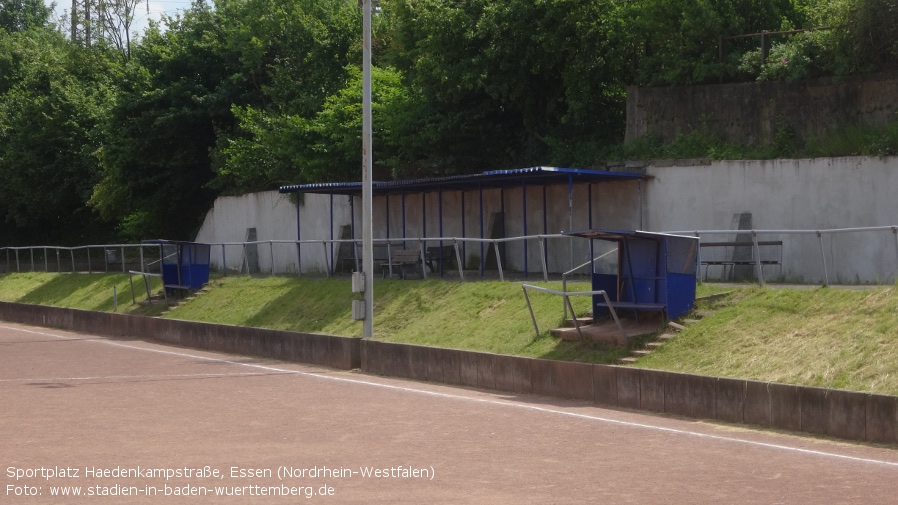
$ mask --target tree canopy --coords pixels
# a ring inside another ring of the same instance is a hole
[[[69,40],[49,23],[50,10],[39,0],[0,0],[0,245],[17,242],[80,243],[89,240],[134,240],[144,238],[191,238],[215,196],[276,188],[280,184],[359,180],[361,163],[361,11],[356,0],[216,0],[213,5],[198,0],[187,10],[137,35],[118,25],[119,39],[90,44]],[[593,166],[623,141],[625,86],[685,85],[760,79],[793,80],[898,69],[898,6],[891,0],[380,0],[374,21],[374,159],[376,178],[420,177],[535,165]],[[114,15],[133,1],[105,3]]]

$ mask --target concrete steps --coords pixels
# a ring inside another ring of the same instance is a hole
[[[209,292],[209,288],[205,286],[195,292],[191,292],[187,297],[173,299],[169,298],[168,308],[159,315],[163,316],[174,309],[183,304],[191,300],[194,300],[203,295]]]
[[[670,321],[666,331],[657,336],[655,340],[647,343],[643,349],[633,350],[630,356],[618,359],[618,364],[627,365],[636,363],[638,359],[649,355],[654,351],[662,347],[664,343],[675,338],[680,331],[684,330],[687,326],[698,322],[701,317],[705,317],[707,314],[696,313],[694,318],[690,318],[684,319],[679,322]]]

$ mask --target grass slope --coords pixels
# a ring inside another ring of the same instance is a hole
[[[822,288],[796,290],[764,288],[741,288],[734,296],[738,303],[718,308],[699,323],[690,326],[677,337],[649,356],[639,360],[636,366],[691,373],[890,394],[898,394],[898,292],[895,287],[880,287],[861,290]]]
[[[626,354],[626,350],[602,344],[562,342],[547,335],[548,330],[561,324],[562,317],[561,298],[540,294],[532,295],[535,315],[543,333],[537,339],[519,283],[501,282],[468,282],[379,280],[375,281],[375,337],[381,340],[537,357],[609,363]],[[350,318],[352,294],[349,279],[313,279],[228,277],[212,280],[210,292],[170,311],[165,317],[348,336],[361,336],[362,324]],[[574,305],[579,310],[588,310],[588,299],[581,299]]]
[[[732,304],[715,308],[711,314],[638,363],[639,367],[889,394],[898,394],[898,288],[880,287],[856,291],[827,288],[797,290],[747,287],[735,289]],[[563,319],[560,298],[534,293],[534,309],[542,334],[536,337],[519,283],[487,282],[407,281],[378,279],[375,284],[376,338],[391,341],[537,357],[604,363],[613,362],[629,350],[593,343],[564,342],[547,335],[548,331]],[[350,336],[360,336],[362,324],[350,319],[350,301],[353,297],[348,279],[319,279],[226,277],[212,280],[209,291],[172,309],[163,317]],[[120,274],[33,274],[0,274],[0,300],[112,311],[112,286],[119,291],[119,312],[156,315],[164,308],[160,305],[131,304],[128,277]],[[730,289],[708,284],[699,286],[699,296]],[[589,307],[586,299],[574,300],[578,311]]]
[[[129,279],[128,274],[58,274],[33,272],[0,275],[0,301],[36,304],[101,311],[113,311],[115,306],[114,295],[118,295],[118,312],[155,315],[164,309],[160,306],[149,307],[132,303]],[[146,299],[145,289],[142,278],[134,277],[134,286],[137,300]],[[160,280],[153,278],[151,282],[151,289],[155,291],[161,288]]]

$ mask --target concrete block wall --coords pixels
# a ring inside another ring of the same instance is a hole
[[[0,320],[112,337],[127,337],[154,340],[184,347],[271,358],[317,365],[346,370],[360,367],[358,339],[353,338],[314,334],[156,318],[5,302],[0,302]]]
[[[366,373],[521,394],[531,394],[582,401],[615,407],[663,413],[692,418],[753,425],[873,443],[898,445],[898,397],[892,396],[726,378],[721,378],[617,366],[577,363],[393,343],[372,340],[135,316],[5,302],[0,302],[0,320],[114,337],[144,338],[186,347],[306,363],[345,370],[359,368]]]
[[[898,444],[898,397],[892,396],[735,379],[711,377],[628,367],[567,362],[444,349],[376,341],[361,341],[361,367],[364,372],[395,377],[496,390],[520,394],[531,394],[591,402],[601,405],[669,414],[692,418],[753,425],[872,443]]]

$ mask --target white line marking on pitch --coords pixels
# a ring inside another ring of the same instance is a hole
[[[386,384],[364,380],[285,369],[261,364],[247,363],[179,352],[145,348],[102,339],[84,339],[0,325],[0,329],[4,329],[68,340],[76,340],[114,346],[128,349],[194,359],[198,359],[259,369],[285,375],[289,374],[362,385],[435,397],[522,409],[623,426],[695,437],[699,438],[747,445],[828,458],[888,466],[898,468],[898,462],[872,459],[756,441],[697,432],[635,422],[625,421],[549,408],[486,398],[475,398],[467,396]]]
[[[0,379],[0,383],[5,382],[26,382],[47,383],[63,381],[115,380],[152,379],[150,380],[169,379],[194,378],[210,378],[243,377],[281,375],[289,374],[286,372],[247,372],[245,373],[213,373],[191,374],[149,375],[122,375],[100,376],[74,377],[68,377],[5,379]]]

